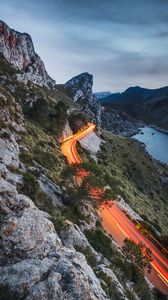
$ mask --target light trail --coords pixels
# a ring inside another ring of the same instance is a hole
[[[101,201],[101,205],[105,208],[106,215],[110,216],[111,220],[111,224],[113,224],[112,221],[113,220],[117,226],[118,230],[118,235],[122,234],[125,238],[129,238],[133,240],[135,244],[139,244],[141,241],[146,247],[151,249],[152,253],[152,257],[153,259],[151,264],[153,268],[156,272],[156,276],[155,285],[161,289],[164,293],[168,294],[168,261],[162,255],[153,243],[140,233],[135,226],[135,224],[125,215],[117,204],[113,202],[112,207],[108,205]],[[70,136],[63,141],[61,147],[62,152],[67,158],[69,164],[80,164],[82,161],[76,149],[76,143],[85,136],[87,135],[95,129],[95,125],[91,123],[88,123],[87,127],[81,131],[75,134]],[[90,187],[88,187],[90,191],[91,196],[95,199],[100,201],[101,196],[102,192],[101,189],[93,189]],[[113,226],[107,229],[107,232],[113,235]],[[81,172],[80,177],[81,175],[81,181],[86,175],[87,177],[87,172]],[[164,286],[161,285],[164,284]]]

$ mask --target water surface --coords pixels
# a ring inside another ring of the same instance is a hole
[[[143,127],[145,128],[141,128],[141,132],[132,137],[139,141],[144,143],[148,152],[153,158],[158,160],[164,163],[168,164],[168,134],[162,132],[150,127]]]

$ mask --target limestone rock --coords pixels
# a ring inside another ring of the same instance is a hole
[[[73,133],[68,122],[67,122],[62,133],[62,136],[60,142],[72,135]]]
[[[7,24],[0,20],[0,53],[2,53],[6,60],[18,70],[18,75],[17,73],[18,80],[22,81],[27,84],[28,80],[34,83],[42,86],[43,85],[48,86],[46,87],[53,86],[56,82],[50,78],[45,68],[44,64],[40,58],[35,52],[32,40],[29,34],[25,33],[21,33],[14,30],[10,28]]]
[[[38,210],[30,199],[23,195],[19,195],[15,186],[9,183],[5,180],[1,178],[0,185],[1,194],[0,205],[2,214],[1,223],[1,227],[0,260],[1,264],[0,271],[0,286],[18,294],[20,296],[27,296],[27,300],[40,299],[65,299],[69,300],[86,299],[107,299],[105,293],[102,289],[99,281],[91,268],[87,263],[84,256],[73,249],[71,250],[62,246],[61,241],[55,232],[53,224],[48,219],[48,214]],[[70,224],[69,234],[72,236],[71,245],[82,240],[82,243],[89,244],[76,225]],[[68,237],[64,236],[64,244],[68,243]]]
[[[93,80],[93,75],[92,75],[88,73],[83,73],[79,75],[75,77],[74,77],[65,84],[65,89],[69,90],[69,91],[75,102],[82,99],[83,100],[89,101],[91,100],[93,96],[92,92]]]
[[[95,156],[100,149],[101,142],[102,142],[100,138],[95,134],[97,133],[92,132],[87,135],[87,136],[83,138],[79,141],[81,146],[85,149],[89,151],[94,158]]]
[[[74,102],[76,102],[80,105],[83,110],[89,114],[92,121],[95,121],[100,127],[101,121],[101,106],[99,101],[93,93],[92,91],[93,81],[93,75],[92,75],[88,73],[84,73],[72,78],[72,79],[65,83],[64,87],[65,89],[74,100]]]
[[[128,300],[128,299],[125,294],[124,289],[124,288],[120,282],[118,280],[116,276],[111,269],[110,269],[104,265],[102,264],[103,265],[99,265],[99,270],[101,270],[107,277],[111,279],[112,282],[115,286],[116,291],[117,289],[117,293],[120,298],[120,299],[127,300]]]
[[[86,237],[82,232],[78,226],[70,221],[66,220],[62,229],[60,233],[61,240],[64,246],[68,248],[74,249],[77,247],[84,250],[88,247],[89,247],[93,255],[98,256],[96,252],[91,246],[88,241]]]
[[[90,230],[95,229],[96,225],[96,223],[99,219],[98,214],[97,216],[92,205],[89,201],[86,200],[82,202],[80,208],[80,213],[83,217],[83,220],[80,221],[80,228],[83,233],[86,230]]]
[[[53,206],[58,208],[63,206],[62,201],[62,197],[63,197],[61,189],[52,181],[45,176],[46,175],[41,174],[38,180],[40,189],[45,193],[47,197],[51,199],[52,201]]]

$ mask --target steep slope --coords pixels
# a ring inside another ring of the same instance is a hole
[[[128,88],[125,92],[121,93],[113,94],[100,100],[102,105],[106,107],[114,108],[119,109],[124,111],[130,115],[147,123],[156,125],[164,129],[168,130],[168,119],[167,115],[168,111],[168,87],[165,87],[157,89],[152,89],[154,90],[142,88],[137,86],[138,87],[134,87]]]
[[[100,102],[102,100],[97,98],[96,94],[93,94],[92,88],[93,86],[93,75],[87,73],[83,73],[73,78],[66,83],[65,82],[64,88],[68,95],[73,98],[75,103],[79,105],[80,109],[87,113],[88,116],[90,116],[90,120],[96,123],[98,126],[115,134],[119,134],[125,136],[129,136],[137,133],[140,126],[140,122],[138,122],[134,119],[121,111],[117,111],[114,109],[108,109],[102,108]]]
[[[95,300],[116,299],[139,299],[157,299],[142,274],[138,272],[136,266],[126,261],[126,257],[113,241],[103,230],[97,212],[97,206],[89,197],[80,194],[71,175],[68,171],[66,162],[60,150],[60,138],[64,130],[70,132],[68,123],[73,111],[79,111],[82,105],[70,97],[65,91],[64,87],[51,89],[35,84],[31,81],[22,81],[18,80],[19,69],[13,64],[11,65],[5,57],[3,47],[0,58],[0,176],[0,208],[1,212],[0,225],[0,299],[7,300],[42,300],[58,299],[68,300],[91,299]],[[130,179],[130,174],[126,175],[130,165],[135,172],[134,163],[135,158],[130,157],[125,169],[119,172],[121,157],[126,158],[129,153],[134,153],[135,148],[131,143],[126,154],[123,150],[129,140],[117,137],[119,146],[113,145],[113,153],[109,157],[109,161],[113,163],[116,158],[114,171],[110,162],[107,169],[106,161],[107,157],[106,152],[110,147],[104,131],[102,137],[107,143],[105,149],[101,149],[99,158],[101,167],[99,173],[101,177],[106,178],[108,184],[112,184],[111,188],[118,188],[117,180],[127,178],[122,187],[129,184],[130,192],[136,182],[138,175]],[[162,168],[157,166],[155,172],[144,193],[149,190],[149,195],[154,185],[159,188],[159,193],[164,203],[164,192],[160,185]],[[84,155],[93,163],[89,153],[88,140],[82,143],[87,150]],[[147,166],[148,172],[152,168],[153,163],[148,156],[150,162]],[[110,139],[115,140],[115,136],[110,135]],[[138,155],[144,152],[142,148]],[[141,178],[145,176],[146,168]],[[130,205],[135,194],[130,199]],[[88,113],[91,117],[90,107]],[[85,100],[90,102],[90,98]]]
[[[62,170],[66,170],[66,162],[59,148],[59,138],[68,120],[68,111],[75,108],[74,101],[58,90],[51,90],[35,85],[31,82],[25,84],[17,80],[17,70],[9,64],[4,57],[0,57],[0,170],[0,208],[1,212],[0,225],[0,299],[6,300],[13,299],[40,300],[59,299],[66,300],[92,299],[97,300],[101,299],[106,300],[111,299],[102,286],[102,280],[94,270],[98,266],[106,268],[102,273],[110,272],[109,279],[112,287],[110,291],[120,299],[126,299],[124,288],[110,268],[109,264],[104,257],[93,249],[84,234],[79,227],[66,219],[66,212],[71,211],[69,218],[79,222],[83,220],[83,230],[85,230],[85,213],[90,216],[86,226],[94,227],[98,218],[91,204],[86,199],[82,202],[80,198],[75,198],[81,209],[83,204],[82,213],[77,212],[73,200],[73,193],[66,190],[63,184]]]
[[[95,95],[94,95],[92,90],[93,84],[93,75],[92,75],[88,73],[83,73],[79,75],[74,77],[67,82],[65,83],[64,88],[68,95],[74,99],[74,102],[77,102],[80,106],[82,110],[89,114],[92,120],[92,121],[96,121],[97,125],[100,126],[101,124],[101,106],[98,100]]]
[[[36,84],[51,87],[55,84],[54,80],[50,78],[45,68],[44,64],[40,58],[35,52],[32,40],[29,34],[25,33],[21,33],[14,30],[10,28],[7,24],[0,20],[0,51],[9,63],[16,68],[17,72],[17,78],[24,82],[31,81]]]

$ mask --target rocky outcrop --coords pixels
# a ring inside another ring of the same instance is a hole
[[[54,182],[49,179],[43,174],[41,174],[38,180],[39,186],[39,190],[41,190],[45,194],[47,198],[51,199],[53,207],[54,207],[58,208],[63,206],[62,199],[63,197],[62,192],[59,186],[57,186]]]
[[[96,134],[97,133],[92,132],[90,133],[85,137],[80,140],[80,144],[85,150],[89,151],[92,157],[95,158],[96,158],[96,155],[99,150],[100,150],[100,146],[102,141]]]
[[[40,58],[35,52],[32,40],[29,34],[25,33],[21,33],[14,30],[10,28],[7,24],[0,20],[0,52],[10,64],[14,66],[18,72],[17,71],[17,76],[18,80],[25,82],[31,81],[36,84],[43,86],[51,87],[55,84],[54,80],[50,78],[45,68],[44,64]]]
[[[95,95],[94,95],[92,90],[93,84],[93,75],[92,75],[88,73],[84,73],[72,78],[72,79],[65,83],[64,87],[67,92],[74,100],[74,102],[77,102],[84,111],[88,113],[93,121],[95,121],[100,127],[101,121],[101,106],[98,100]]]
[[[88,102],[88,101],[92,101],[93,93],[92,94],[93,79],[93,75],[92,75],[88,73],[83,73],[79,75],[75,77],[74,77],[67,82],[66,82],[64,86],[66,90],[68,90],[70,94],[73,98],[75,102],[80,100]]]
[[[115,134],[118,134],[124,136],[129,136],[133,135],[137,133],[140,126],[143,127],[142,122],[137,121],[122,111],[118,111],[114,109],[103,107],[101,106],[100,101],[97,97],[92,91],[93,81],[93,76],[88,73],[83,73],[68,81],[64,86],[64,87],[67,92],[82,109],[86,112],[89,117],[90,115],[90,120],[96,123],[98,127],[102,127],[102,128]]]
[[[49,215],[37,209],[31,200],[27,197],[17,193],[16,187],[7,182],[4,178],[0,180],[0,191],[1,221],[0,264],[0,281],[1,291],[5,290],[5,288],[14,293],[18,293],[18,300],[22,295],[27,299],[70,299],[74,300],[91,298],[92,299],[107,299],[105,294],[100,285],[99,281],[87,263],[84,256],[74,250],[69,250],[63,246],[61,241],[54,229],[53,225],[49,219]]]
[[[67,122],[62,133],[62,135],[60,141],[61,142],[65,139],[74,134],[73,133],[73,132],[70,127],[69,122]]]

